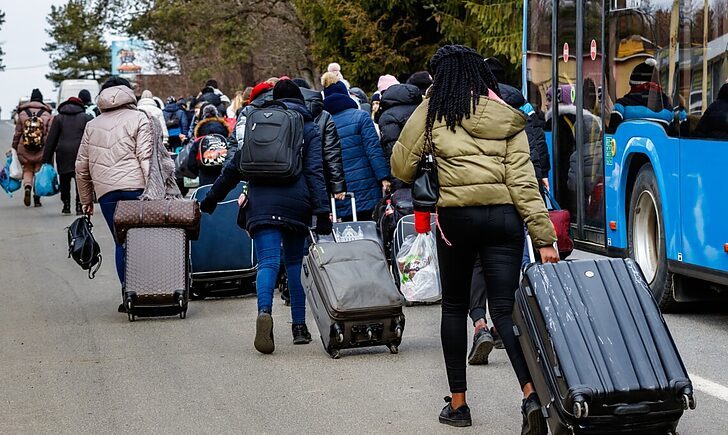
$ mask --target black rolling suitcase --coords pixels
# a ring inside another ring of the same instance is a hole
[[[516,334],[523,349],[543,410],[553,434],[629,433],[634,434],[676,434],[676,426],[685,409],[696,407],[692,385],[670,333],[645,281],[639,266],[630,259],[562,261],[556,264],[533,264],[526,269],[521,286],[517,291],[513,316]]]

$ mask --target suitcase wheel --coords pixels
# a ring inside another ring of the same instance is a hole
[[[128,312],[128,318],[129,322],[134,322],[136,318],[135,315],[130,312]]]
[[[328,352],[332,359],[338,359],[341,357],[341,353],[340,350],[336,349],[333,349]]]
[[[388,348],[391,354],[398,354],[399,350],[398,349],[398,345],[394,344],[390,344],[389,343]]]
[[[683,394],[682,398],[683,402],[683,409],[686,410],[690,409],[693,410],[696,408],[696,401],[694,396],[693,395]]]
[[[587,402],[582,400],[578,400],[574,402],[573,409],[574,416],[578,419],[583,418],[587,418],[589,413],[589,408]]]
[[[402,330],[401,326],[398,325],[395,329],[395,333],[397,338],[401,338],[402,336]],[[395,352],[394,352],[392,353],[397,353]]]
[[[133,313],[133,302],[131,297],[127,297],[125,303],[127,311],[128,317],[129,322],[134,322],[136,318],[136,317]]]
[[[336,336],[338,344],[339,343],[343,343],[344,339],[344,335],[343,333],[339,333],[337,337]]]
[[[180,311],[179,315],[180,319],[185,319],[186,317],[187,308],[183,294],[179,294],[177,300],[179,308],[180,306]]]

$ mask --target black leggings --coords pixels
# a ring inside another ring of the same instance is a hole
[[[453,246],[449,246],[438,236],[438,254],[443,295],[442,304],[441,339],[451,393],[465,392],[467,388],[466,375],[466,357],[468,344],[467,319],[470,306],[471,283],[476,255],[481,259],[492,319],[501,337],[521,387],[532,381],[521,349],[513,330],[512,312],[519,278],[524,239],[523,223],[514,206],[509,205],[439,208],[439,219],[443,233]]]
[[[70,204],[71,198],[71,185],[73,181],[75,187],[76,193],[76,204],[80,204],[80,201],[77,186],[75,182],[75,173],[66,173],[59,175],[60,193],[61,199],[64,204]]]

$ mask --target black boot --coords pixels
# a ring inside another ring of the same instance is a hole
[[[456,409],[452,409],[451,403],[452,399],[451,397],[445,397],[444,400],[448,403],[442,410],[439,417],[440,424],[441,423],[456,427],[467,427],[472,426],[471,414],[468,405],[464,405]]]
[[[82,216],[83,214],[82,207],[81,203],[77,201],[75,207],[76,212],[76,216]]]
[[[532,393],[528,398],[524,399],[522,405],[522,413],[523,419],[521,435],[546,435],[548,431],[546,420],[541,410],[541,406],[536,393]]]
[[[306,324],[292,324],[293,345],[303,344],[307,344],[312,341],[312,337],[309,331]]]
[[[64,201],[63,203],[62,214],[65,215],[70,215],[71,213],[70,201]]]
[[[40,196],[36,195],[34,195],[33,198],[34,206],[36,207],[40,207],[42,206],[40,198]]]
[[[26,207],[30,207],[31,203],[32,190],[31,186],[26,185],[25,187],[24,200],[24,204]]]

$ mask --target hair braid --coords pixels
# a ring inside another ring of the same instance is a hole
[[[490,89],[500,97],[500,92],[496,78],[481,56],[475,50],[459,45],[448,45],[439,49],[432,58],[430,62],[430,69],[433,75],[433,83],[429,93],[429,100],[425,130],[426,146],[432,146],[432,131],[435,121],[440,122],[444,121],[447,127],[454,132],[457,125],[461,123],[463,118],[467,119],[475,110],[481,95],[487,95]]]

